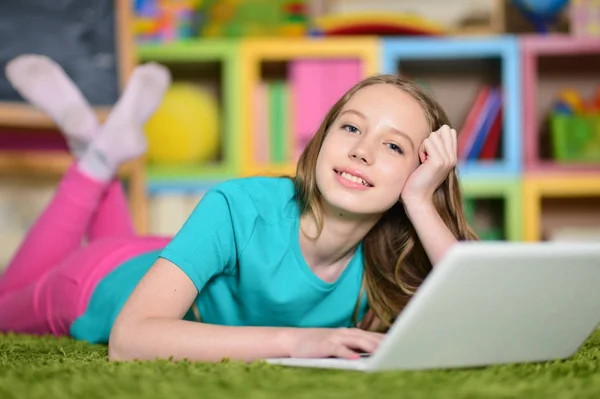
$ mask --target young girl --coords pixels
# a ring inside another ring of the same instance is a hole
[[[413,83],[397,76],[374,76],[357,83],[333,106],[299,159],[296,177],[256,177],[235,179],[215,186],[206,194],[173,239],[135,236],[122,190],[115,176],[120,164],[143,154],[146,147],[142,125],[159,104],[170,80],[167,70],[153,63],[138,67],[104,126],[100,127],[82,96],[58,65],[41,56],[20,56],[7,65],[7,77],[23,97],[47,113],[57,122],[77,160],[61,181],[51,203],[32,228],[0,281],[0,331],[63,335],[109,346],[109,359],[118,360],[165,358],[216,361],[226,357],[246,361],[270,357],[329,357],[357,358],[360,351],[374,352],[387,329],[446,251],[458,240],[477,239],[465,222],[456,171],[456,131],[448,127],[448,118],[438,104]]]

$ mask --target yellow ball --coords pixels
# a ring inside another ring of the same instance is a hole
[[[165,164],[189,164],[206,162],[216,158],[219,147],[219,109],[216,99],[206,90],[194,85],[185,83],[174,83],[166,93],[161,104],[145,126],[145,130],[148,140],[148,148],[147,157],[150,162]]]

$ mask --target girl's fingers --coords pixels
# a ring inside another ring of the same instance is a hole
[[[451,133],[452,143],[452,154],[454,159],[456,160],[457,158],[457,136],[458,134],[456,130],[452,129],[452,135]]]
[[[350,359],[359,359],[360,355],[356,352],[350,349],[341,343],[340,345],[336,345],[333,349],[331,355],[337,357],[337,358]]]
[[[434,134],[424,141],[424,146],[426,154],[427,153],[429,161],[434,161],[435,164],[440,166],[448,163],[446,151],[444,150],[444,146],[442,140],[438,134]]]

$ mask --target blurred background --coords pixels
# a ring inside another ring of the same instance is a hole
[[[459,135],[459,170],[469,220],[483,240],[600,240],[600,0],[312,0],[55,0],[0,0],[0,64],[2,71],[9,60],[23,53],[45,54],[59,63],[76,83],[101,118],[105,118],[135,65],[153,60],[170,68],[174,81],[161,106],[145,127],[150,149],[145,157],[125,166],[120,174],[126,187],[136,227],[143,234],[175,234],[204,193],[214,184],[231,178],[261,174],[294,174],[296,159],[329,108],[342,93],[359,80],[374,73],[398,73],[412,77],[442,103]],[[25,103],[1,74],[0,79],[0,270],[7,264],[24,234],[51,197],[58,180],[73,159],[51,120]]]

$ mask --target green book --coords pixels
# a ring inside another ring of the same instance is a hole
[[[282,80],[278,80],[269,83],[268,87],[269,109],[269,125],[271,149],[270,151],[271,161],[274,163],[283,163],[289,160],[288,151],[289,147],[288,142],[289,137],[288,126],[288,116],[289,108],[288,104],[289,92],[288,83]]]

